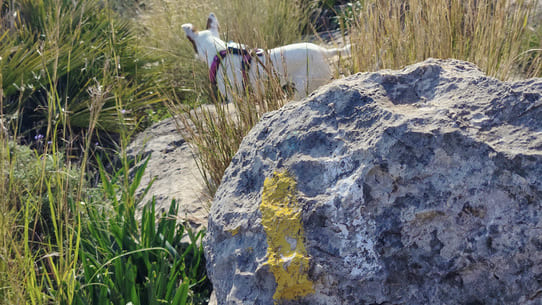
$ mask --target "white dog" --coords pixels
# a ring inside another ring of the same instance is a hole
[[[259,50],[255,52],[247,49],[244,45],[227,43],[219,38],[219,24],[215,15],[210,13],[207,23],[207,30],[197,31],[192,24],[184,24],[182,27],[193,46],[197,57],[207,63],[210,71],[209,76],[212,83],[216,84],[222,95],[226,97],[226,88],[229,84],[239,91],[245,89],[248,81],[253,88],[262,88],[262,76],[270,72],[278,75],[282,86],[293,85],[295,90],[295,98],[300,99],[322,85],[328,83],[332,78],[332,71],[328,62],[329,58],[336,55],[348,56],[350,52],[350,45],[343,48],[327,49],[312,43],[296,43],[272,49],[266,52]]]

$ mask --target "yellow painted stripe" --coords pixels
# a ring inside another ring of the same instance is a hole
[[[262,201],[260,208],[262,215],[262,224],[267,235],[268,246],[267,253],[267,264],[275,277],[277,287],[273,297],[276,303],[281,300],[293,300],[307,295],[314,292],[313,283],[308,277],[309,262],[310,258],[307,253],[304,243],[304,231],[301,219],[301,209],[296,196],[296,181],[286,172],[275,172],[272,176],[265,179],[263,188]]]

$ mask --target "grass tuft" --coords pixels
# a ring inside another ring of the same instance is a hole
[[[535,2],[530,0],[514,1],[470,0],[407,0],[403,1],[389,0],[378,1],[366,0],[359,6],[354,6],[353,17],[349,20],[348,27],[354,47],[354,72],[363,71],[375,71],[381,69],[395,69],[430,58],[454,58],[476,63],[486,74],[502,79],[510,79],[519,75],[525,62],[521,55],[525,50],[525,42],[533,32],[528,26],[527,22],[534,9]],[[523,68],[524,71],[531,71],[526,76],[534,76],[536,68]],[[541,65],[532,62],[536,67]]]

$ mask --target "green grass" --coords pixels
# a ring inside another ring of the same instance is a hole
[[[141,222],[136,217],[136,208],[140,203],[135,196],[135,191],[138,186],[148,161],[135,171],[133,180],[127,185],[121,181],[125,179],[125,167],[111,175],[107,175],[100,161],[100,175],[102,179],[102,192],[107,198],[90,198],[90,202],[85,202],[83,209],[88,218],[82,229],[84,237],[81,242],[81,251],[82,271],[79,277],[74,304],[126,304],[131,301],[133,305],[144,304],[204,304],[210,293],[205,271],[201,241],[204,232],[193,233],[190,229],[177,224],[177,204],[173,200],[168,212],[163,214],[156,224],[155,205],[154,199],[143,207]],[[181,239],[188,234],[188,242]]]

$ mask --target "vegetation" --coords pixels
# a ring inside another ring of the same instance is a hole
[[[16,128],[28,141],[38,134],[51,137],[45,134],[49,118],[63,120],[60,132],[65,136],[71,131],[64,128],[73,128],[74,133],[89,126],[90,113],[89,104],[94,95],[100,94],[102,99],[101,111],[96,124],[97,129],[110,132],[119,132],[120,125],[114,96],[123,101],[123,126],[135,127],[149,106],[160,101],[155,88],[157,74],[147,64],[157,59],[141,50],[137,33],[132,30],[130,22],[113,16],[113,12],[97,0],[74,1],[60,0],[13,0],[3,1],[2,19],[4,23],[0,29],[0,50],[3,92],[5,96],[3,107],[5,118],[12,123],[17,122]],[[52,108],[47,107],[50,99],[56,100]]]
[[[529,66],[533,69],[532,63],[525,62],[522,53],[527,50],[525,42],[537,33],[528,28],[528,19],[533,10],[535,1],[453,0],[411,0],[405,1],[385,0],[383,1],[365,1],[363,5],[353,6],[348,25],[355,48],[353,64],[353,71],[374,71],[380,69],[396,69],[431,57],[440,58],[454,58],[473,62],[488,74],[504,80],[518,76],[520,66]],[[534,76],[536,72],[532,70],[527,76]],[[540,36],[537,40],[540,44]]]
[[[170,112],[178,117],[190,142],[199,150],[198,162],[212,194],[219,185],[221,177],[243,138],[264,113],[278,108],[288,101],[289,94],[276,79],[270,78],[264,90],[248,90],[242,94],[231,92],[232,104],[226,104],[209,86],[206,66],[194,60],[193,51],[179,25],[190,21],[203,29],[209,12],[214,11],[219,19],[224,40],[242,41],[248,45],[269,48],[303,39],[315,29],[326,30],[325,25],[312,23],[326,13],[334,28],[339,29],[354,46],[352,59],[339,64],[338,69],[345,74],[388,68],[399,68],[428,57],[455,58],[473,61],[489,74],[504,79],[542,75],[542,28],[529,21],[534,5],[529,1],[459,0],[365,0],[353,2],[305,0],[301,1],[267,0],[254,2],[235,0],[211,1],[201,4],[184,1],[153,0],[124,2],[115,0],[0,0],[0,246],[0,304],[205,304],[211,288],[205,274],[201,242],[204,232],[193,232],[175,219],[177,205],[174,201],[166,214],[156,216],[153,201],[145,203],[135,194],[146,165],[138,167],[126,157],[126,146],[132,135]]]
[[[195,232],[177,223],[175,201],[166,215],[155,215],[154,202],[142,203],[135,194],[145,167],[135,169],[126,156],[125,147],[131,135],[149,122],[147,114],[161,111],[160,80],[156,63],[160,59],[141,46],[141,33],[136,29],[134,21],[125,18],[111,9],[109,3],[97,0],[72,1],[58,0],[13,0],[1,2],[0,43],[0,196],[0,304],[204,304],[209,295],[211,286],[206,278],[201,240],[204,232]],[[144,206],[142,217],[138,217],[137,206]],[[107,172],[100,161],[100,155],[107,161]]]
[[[136,207],[140,204],[134,194],[147,164],[148,159],[135,172],[133,181],[127,185],[123,181],[129,168],[125,167],[110,176],[105,171],[100,161],[100,175],[102,179],[102,193],[108,197],[110,205],[100,205],[101,200],[85,203],[83,211],[88,217],[81,230],[83,238],[80,243],[80,252],[83,271],[77,281],[74,304],[135,304],[186,304],[190,299],[192,304],[205,304],[210,293],[210,286],[206,278],[201,240],[204,232],[193,233],[187,228],[177,225],[177,203],[173,201],[167,213],[161,216],[156,224],[154,199],[143,207],[141,223],[136,218]],[[188,237],[188,243],[182,240],[186,233]],[[120,184],[128,186],[119,189]]]

